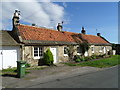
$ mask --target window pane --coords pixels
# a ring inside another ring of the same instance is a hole
[[[34,51],[34,53],[38,53],[38,51]]]
[[[38,56],[38,54],[34,53],[34,56]]]
[[[91,51],[94,51],[94,47],[90,48],[93,50]]]
[[[38,48],[36,47],[33,48],[35,49],[33,50],[38,51]]]
[[[68,54],[67,47],[64,47],[64,54]]]
[[[39,47],[39,56],[43,56],[43,48],[41,47]]]
[[[38,56],[38,48],[36,47],[34,47],[34,57]]]
[[[77,53],[81,53],[81,51],[80,47],[77,47]]]

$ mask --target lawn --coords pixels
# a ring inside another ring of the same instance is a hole
[[[17,74],[17,68],[15,67],[13,68],[9,68],[1,70],[0,71],[0,75],[4,75],[2,76],[6,75],[11,76],[16,76]],[[27,67],[26,70],[25,74],[26,72],[26,74],[30,73],[30,70],[40,70],[45,68],[49,66],[37,66],[35,67]]]
[[[72,63],[65,63],[66,65],[73,66],[88,66],[97,67],[101,68],[114,66],[120,64],[120,55],[115,55],[109,58],[106,58],[98,60],[92,61],[88,61],[81,63],[74,64]]]

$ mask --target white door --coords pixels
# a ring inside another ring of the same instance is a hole
[[[57,48],[53,47],[52,47],[50,49],[53,55],[54,61],[53,63],[57,63]]]
[[[3,61],[2,56],[2,50],[0,50],[0,70],[2,70],[2,59]]]
[[[86,50],[84,54],[86,56],[88,56],[88,52]]]
[[[0,58],[1,60],[0,61],[1,61],[3,62],[0,62],[0,64],[1,65],[1,64],[3,65],[1,66],[0,69],[2,68],[1,67],[3,68],[4,69],[11,67],[17,67],[17,62],[15,61],[17,61],[19,56],[17,55],[19,55],[18,48],[16,47],[3,47],[1,51],[0,49]]]
[[[104,54],[106,54],[106,47],[104,47]]]

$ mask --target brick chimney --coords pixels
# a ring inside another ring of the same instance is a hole
[[[84,34],[86,34],[86,30],[85,32],[84,27],[82,27],[81,33]]]
[[[19,20],[20,12],[21,11],[15,10],[14,15],[12,20],[13,26],[13,28],[17,25],[19,24]]]

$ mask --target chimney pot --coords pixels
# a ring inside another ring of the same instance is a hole
[[[97,33],[97,36],[101,36],[101,34],[99,33]]]
[[[33,23],[32,26],[36,26],[37,25]]]
[[[86,30],[85,32],[84,27],[82,27],[82,31],[81,32],[82,34],[86,34]]]
[[[15,10],[14,15],[12,21],[13,25],[13,29],[16,25],[19,25],[19,19],[20,11],[16,10]]]
[[[62,27],[63,28],[61,24],[59,22],[57,28],[58,31],[62,31]]]

